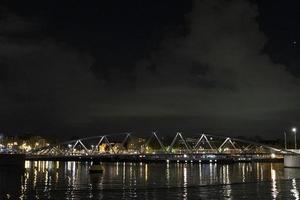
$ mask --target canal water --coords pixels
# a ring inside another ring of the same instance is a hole
[[[142,163],[103,163],[104,170],[104,174],[89,174],[88,170],[91,163],[87,162],[82,163],[78,162],[26,161],[25,166],[25,171],[21,169],[10,167],[0,167],[0,199],[106,199],[155,199],[159,200],[166,199],[277,199],[299,199],[300,183],[300,169],[284,168],[282,163],[239,163],[224,165],[225,164],[173,163],[152,163],[148,164]]]

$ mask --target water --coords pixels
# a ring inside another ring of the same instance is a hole
[[[104,173],[90,175],[88,170],[91,163],[87,162],[52,162],[48,161],[32,162],[27,161],[25,164],[25,172],[21,169],[2,167],[0,169],[0,199],[106,199],[206,199],[299,199],[300,179],[300,169],[284,168],[282,163],[239,163],[226,165],[214,164],[183,163],[179,164],[155,163],[148,164],[140,163],[103,163]]]

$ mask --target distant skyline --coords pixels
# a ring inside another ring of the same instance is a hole
[[[97,135],[105,133],[130,132],[147,135],[152,131],[158,131],[159,135],[171,134],[180,131],[190,134],[205,132],[230,135],[272,137],[281,138],[284,130],[289,132],[292,126],[300,127],[300,61],[299,54],[300,36],[299,10],[300,6],[298,1],[275,1],[277,2],[250,0],[214,0],[184,1],[175,0],[155,1],[116,1],[112,2],[88,1],[65,2],[55,1],[24,1],[20,2],[0,1],[0,8],[0,132],[9,135],[25,133],[68,137]]]

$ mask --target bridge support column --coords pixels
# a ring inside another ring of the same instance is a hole
[[[284,167],[299,168],[300,168],[300,154],[288,154],[284,155]]]

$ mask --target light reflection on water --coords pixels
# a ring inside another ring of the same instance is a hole
[[[293,198],[294,196],[296,200],[299,200],[299,191],[298,191],[295,178],[293,178],[292,181],[292,189],[290,191],[292,192]]]
[[[299,199],[300,169],[284,168],[282,163],[239,163],[227,165],[221,165],[213,163],[208,164],[176,163],[103,163],[104,173],[90,175],[88,170],[91,163],[87,162],[66,162],[36,161],[32,162],[26,161],[25,166],[25,172],[14,168],[2,167],[0,171],[0,197],[6,197],[7,194],[22,199],[50,198],[55,199],[102,199],[111,198],[126,199],[130,198],[137,199],[188,199],[193,198],[200,199],[240,199],[247,198],[251,199],[263,197],[267,199]]]

